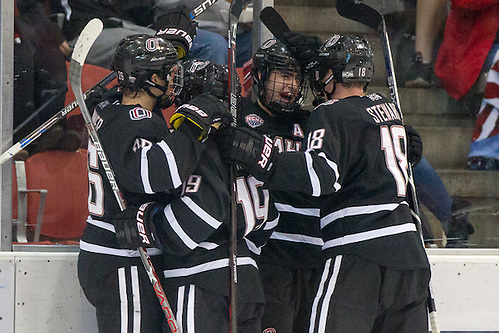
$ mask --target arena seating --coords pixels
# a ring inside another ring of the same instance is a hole
[[[48,151],[35,154],[24,161],[16,161],[13,173],[13,218],[16,222],[16,238],[18,242],[36,242],[47,240],[56,243],[65,240],[78,240],[82,235],[88,213],[87,203],[88,193],[87,155],[85,150],[79,150],[74,152],[60,151]]]

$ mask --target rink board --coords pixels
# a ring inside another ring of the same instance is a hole
[[[70,332],[81,333],[97,333],[94,311],[85,298],[78,284],[76,263],[78,252],[0,252],[0,333],[66,333]],[[499,250],[462,250],[430,249],[428,253],[432,267],[432,284],[441,330],[448,332],[499,332],[499,267]]]

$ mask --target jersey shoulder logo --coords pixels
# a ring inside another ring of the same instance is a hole
[[[331,105],[339,101],[338,99],[332,99],[330,100],[329,100],[321,104],[322,105]]]
[[[262,126],[264,123],[264,119],[259,116],[255,114],[249,114],[245,116],[245,122],[252,128],[254,128]]]
[[[143,108],[137,107],[135,108],[134,108],[129,111],[130,119],[133,120],[140,120],[150,118],[152,118],[152,112],[149,110]]]

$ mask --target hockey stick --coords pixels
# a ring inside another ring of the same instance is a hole
[[[290,31],[289,27],[278,12],[274,8],[269,6],[262,9],[260,13],[260,18],[261,22],[265,25],[274,36],[277,39],[283,42],[285,42],[284,33]]]
[[[24,138],[15,144],[6,151],[0,155],[0,165],[11,159],[12,157],[18,153],[24,148],[30,144],[56,123],[78,107],[77,101],[75,100],[59,111],[44,123]],[[88,90],[85,93],[83,97],[85,100],[98,86],[106,86],[114,80],[116,76],[115,72],[111,72],[98,83]]]
[[[65,86],[64,88],[58,89],[56,93],[53,95],[38,108],[27,118],[13,130],[13,136],[34,118],[39,115],[42,111],[58,98],[60,97],[67,92],[67,87]]]
[[[229,9],[228,34],[228,66],[229,76],[228,80],[230,97],[229,98],[229,105],[233,120],[232,126],[237,126],[237,118],[238,96],[237,84],[239,79],[236,70],[236,37],[238,22],[241,14],[245,7],[252,1],[250,0],[233,0]],[[229,258],[230,280],[229,290],[230,300],[229,312],[230,328],[230,333],[237,333],[237,242],[237,208],[235,176],[236,173],[235,166],[231,166],[230,175],[232,188],[231,199],[231,230],[229,242],[230,249]]]
[[[72,54],[69,71],[69,79],[75,95],[77,102],[80,107],[82,115],[85,121],[89,135],[97,151],[98,155],[121,211],[125,210],[126,206],[116,182],[115,175],[103,149],[99,138],[84,100],[82,92],[81,83],[82,68],[86,57],[92,45],[103,29],[103,24],[98,18],[90,20],[81,33],[76,43]],[[172,332],[178,332],[178,326],[173,314],[172,310],[150,258],[145,248],[137,248],[154,290],[162,308]]]
[[[390,90],[391,100],[397,105],[402,121],[403,117],[395,75],[393,59],[384,16],[379,12],[373,8],[356,0],[337,0],[336,7],[339,15],[346,18],[359,22],[379,32],[380,34],[385,62],[387,80]],[[422,225],[414,180],[412,174],[412,167],[408,162],[409,179],[412,209],[411,213],[420,232],[421,239],[424,247],[424,241],[422,231]],[[432,291],[431,281],[428,287],[428,293],[427,304],[432,332],[440,333],[439,323]]]
[[[207,9],[217,2],[217,0],[205,0],[207,1],[203,1],[199,6],[195,7],[191,13],[190,14],[190,18],[193,19],[200,15],[201,14]]]

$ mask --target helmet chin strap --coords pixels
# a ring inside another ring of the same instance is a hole
[[[170,98],[165,99],[164,97],[167,92],[168,88],[167,86],[162,86],[149,80],[144,81],[148,85],[145,90],[151,97],[156,98],[156,102],[155,106],[161,109],[163,109],[167,108],[173,104],[173,100],[174,99]],[[161,91],[162,91],[162,95],[155,95],[150,91],[150,87],[152,87],[156,88]]]
[[[159,98],[167,92],[167,86],[162,86],[156,83],[155,83],[148,79],[144,82],[149,85],[148,86],[156,88],[163,92],[163,94],[158,96],[154,95],[150,90],[151,89],[146,89],[146,92],[152,97]]]
[[[336,89],[336,86],[337,82],[332,80],[335,78],[334,77],[334,75],[332,72],[324,82],[323,85],[323,90],[328,100],[329,100],[333,97],[331,97],[334,93]],[[332,81],[333,81],[333,88],[331,92],[327,92],[325,89],[329,84]]]

